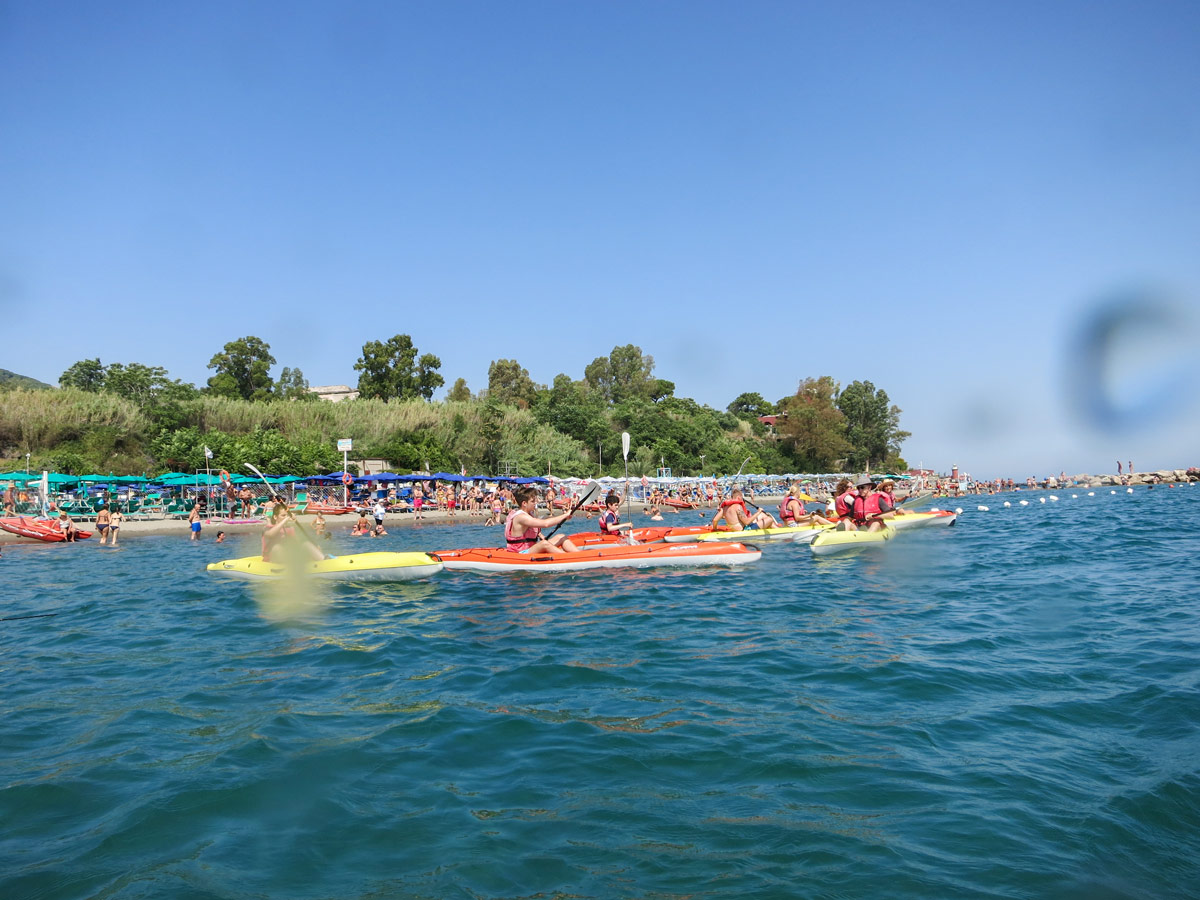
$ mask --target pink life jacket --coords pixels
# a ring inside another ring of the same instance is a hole
[[[806,511],[803,503],[790,495],[785,497],[779,508],[781,521],[785,524],[793,523],[801,515],[805,515]],[[795,513],[791,511],[793,502],[799,506],[799,513]]]
[[[601,518],[599,524],[600,533],[607,535],[619,535],[620,531],[616,527],[620,522],[618,513],[606,511]]]
[[[530,525],[521,537],[514,537],[511,530],[514,517],[522,511],[518,508],[509,513],[505,523],[504,532],[508,549],[516,552],[520,552],[533,547],[540,538],[541,529]]]
[[[835,498],[835,510],[838,517],[845,517],[850,516],[854,503],[857,498],[856,491],[849,490]]]

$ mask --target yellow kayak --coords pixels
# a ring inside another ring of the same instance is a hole
[[[895,533],[895,529],[889,526],[874,532],[862,530],[854,531],[842,531],[835,528],[823,531],[811,541],[810,547],[814,555],[827,555],[855,550],[870,546],[878,546],[891,539]]]
[[[286,577],[307,576],[328,580],[351,581],[408,581],[436,574],[443,569],[442,563],[429,554],[421,552],[366,552],[335,557],[319,561],[303,560],[288,563],[264,562],[260,556],[226,560],[209,564],[207,571],[250,580],[268,580]]]

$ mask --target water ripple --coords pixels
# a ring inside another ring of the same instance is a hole
[[[1195,523],[1198,490],[1117,495],[965,515],[954,528],[903,534],[879,553],[814,560],[805,547],[768,547],[760,564],[744,571],[582,573],[558,578],[453,576],[405,585],[324,585],[301,594],[205,579],[202,566],[231,548],[162,539],[131,539],[121,551],[8,546],[2,560],[7,615],[49,615],[1,623],[0,658],[6,696],[0,735],[0,896],[17,898],[702,897],[1192,897],[1200,880],[1200,565],[1195,527],[1170,532],[1154,522]],[[495,530],[433,526],[390,535],[382,550],[493,542]]]

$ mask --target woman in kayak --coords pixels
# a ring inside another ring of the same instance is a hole
[[[802,493],[798,484],[790,488],[780,505],[781,521],[785,527],[816,524],[827,525],[833,524],[830,520],[814,513],[807,513],[803,503],[798,497]]]
[[[619,536],[622,529],[632,529],[632,523],[620,523],[619,515],[620,497],[614,492],[610,492],[607,496],[605,502],[606,510],[602,515],[599,522],[599,530],[602,535]]]
[[[748,511],[742,490],[735,488],[730,495],[730,499],[723,502],[709,525],[715,530],[725,530],[740,531],[748,529],[762,529],[779,527],[779,525],[769,513],[759,509],[752,515]],[[717,525],[724,522],[724,529]]]
[[[834,514],[839,520],[838,527],[842,530],[855,530],[850,519],[850,515],[853,503],[857,495],[850,479],[842,478],[837,484],[834,490]]]
[[[563,534],[547,539],[541,537],[541,529],[558,525],[567,520],[573,515],[573,508],[562,514],[542,519],[533,515],[537,505],[537,493],[534,488],[526,486],[517,490],[513,496],[519,507],[508,514],[504,528],[507,549],[520,553],[552,553],[575,552],[580,549]]]
[[[877,502],[881,519],[888,519],[907,514],[904,510],[898,509],[894,494],[895,483],[890,479],[886,479],[880,483]]]
[[[270,523],[264,531],[262,537],[262,549],[261,554],[263,562],[270,562],[272,553],[280,548],[286,543],[292,543],[296,535],[296,530],[293,525],[294,518],[286,504],[278,501],[272,511]],[[325,557],[318,548],[308,540],[302,542],[305,551],[312,559],[321,560]]]

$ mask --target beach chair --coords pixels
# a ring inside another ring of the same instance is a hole
[[[297,492],[295,502],[290,506],[294,514],[302,514],[306,512],[309,501],[307,491]]]
[[[138,514],[143,518],[165,518],[166,514],[166,508],[160,494],[148,494],[144,499]]]

